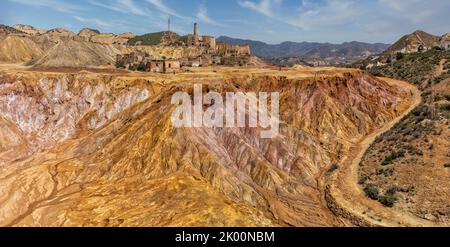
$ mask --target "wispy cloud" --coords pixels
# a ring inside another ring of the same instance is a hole
[[[9,1],[17,3],[22,4],[39,7],[44,7],[53,9],[61,12],[68,13],[74,13],[83,9],[80,6],[65,2],[54,0],[41,0],[37,1],[33,0],[9,0]]]
[[[225,25],[219,22],[212,18],[208,15],[208,11],[205,5],[203,4],[201,4],[197,13],[196,16],[199,20],[205,23],[218,26],[224,27]]]
[[[161,12],[168,15],[176,17],[182,19],[189,19],[189,18],[182,15],[177,12],[163,3],[162,0],[145,0],[148,2]]]
[[[394,1],[382,0],[378,0],[378,4],[385,7],[387,14],[395,15],[397,18],[406,20],[410,21],[414,23],[422,23],[422,22],[432,18],[438,20],[436,15],[443,11],[447,13],[450,8],[450,1],[446,0],[435,0],[431,3],[425,1],[419,0],[398,0]],[[406,13],[412,13],[410,14],[404,14]]]
[[[294,17],[286,19],[288,24],[307,30],[322,28],[330,28],[342,25],[352,24],[357,17],[363,12],[358,5],[358,1],[352,0],[327,0],[320,5],[315,4],[309,1],[303,1],[298,11],[300,13]]]
[[[238,1],[238,4],[242,7],[255,11],[273,20],[283,23],[305,30],[310,30],[316,28],[323,28],[334,27],[338,25],[342,25],[350,21],[359,14],[358,10],[356,7],[356,0],[327,0],[319,2],[308,0],[301,0],[296,12],[296,14],[287,16],[276,12],[275,10],[280,8],[282,4],[282,0],[261,0],[257,3],[252,1]]]
[[[283,0],[261,0],[257,3],[252,1],[238,1],[238,3],[241,7],[253,10],[259,12],[259,13],[272,18],[275,18],[275,13],[273,12],[276,6],[277,6],[281,5],[282,1]]]
[[[114,11],[122,13],[131,14],[133,14],[139,16],[150,16],[151,14],[148,10],[140,6],[136,5],[136,3],[132,0],[112,0],[106,1],[88,0],[89,3],[96,6],[105,8]]]
[[[113,26],[115,25],[111,23],[106,21],[95,18],[86,18],[78,16],[73,16],[75,19],[79,21],[87,24],[99,26],[99,27],[108,28]]]

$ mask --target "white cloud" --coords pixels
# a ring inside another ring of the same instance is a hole
[[[295,17],[287,18],[287,23],[305,30],[308,30],[320,28],[329,28],[341,25],[345,25],[354,23],[364,10],[359,9],[358,2],[353,0],[328,0],[320,5],[316,5],[309,1],[302,1],[302,5],[299,9],[299,14]]]
[[[86,18],[78,16],[73,16],[75,19],[79,21],[84,23],[101,27],[106,28],[114,26],[112,23],[102,20],[95,18]]]
[[[205,23],[218,26],[225,26],[225,25],[215,20],[209,16],[208,17],[208,12],[206,6],[202,4],[203,5],[200,5],[199,9],[196,16],[199,20]]]
[[[180,18],[181,19],[190,19],[178,13],[174,10],[169,7],[162,2],[162,0],[145,0],[151,4],[161,12],[168,15]]]
[[[360,39],[369,40],[373,37],[379,41],[383,37],[391,37],[396,38],[408,32],[420,29],[436,34],[450,31],[448,29],[450,4],[450,0],[433,0],[432,2],[420,0],[363,0],[325,0],[321,1],[307,0],[300,0],[296,7],[289,4],[289,8],[281,8],[282,1],[272,0],[237,0],[237,3],[243,8],[251,10],[261,14],[276,22],[289,25],[300,29],[311,34],[319,36],[319,33],[327,32],[337,38],[347,35],[351,39]]]
[[[275,18],[275,13],[272,11],[276,8],[274,7],[281,5],[282,1],[283,0],[260,0],[258,4],[252,1],[238,1],[238,3],[241,7],[253,10],[259,13],[272,18]]]
[[[432,3],[428,1],[418,0],[398,0],[394,1],[382,0],[378,0],[378,5],[385,7],[387,14],[397,19],[401,19],[413,22],[414,23],[420,23],[436,17],[443,12],[447,15],[450,9],[450,1],[446,0],[433,0]]]
[[[321,28],[332,27],[345,24],[355,18],[359,13],[356,7],[357,0],[328,0],[319,3],[311,0],[301,0],[297,10],[297,14],[288,16],[282,13],[277,13],[275,10],[280,8],[282,4],[282,0],[261,0],[257,3],[250,1],[238,1],[238,4],[242,7],[255,11],[268,17],[273,20],[306,30],[309,30],[315,28]]]
[[[149,11],[135,4],[133,0],[113,0],[105,1],[89,0],[88,2],[93,5],[101,7],[121,13],[132,14],[139,16],[149,16],[152,14]]]
[[[42,7],[51,8],[61,12],[70,13],[74,13],[81,10],[82,9],[80,6],[60,1],[52,0],[38,0],[40,1],[32,0],[9,0],[9,1],[17,3],[22,4],[39,7]]]

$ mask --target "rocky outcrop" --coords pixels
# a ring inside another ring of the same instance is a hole
[[[414,31],[414,33],[404,36],[383,53],[390,54],[394,54],[398,52],[403,53],[411,53],[425,51],[430,49],[434,47],[438,47],[440,38],[420,30]]]
[[[88,28],[85,28],[81,30],[80,31],[77,36],[81,38],[79,39],[82,41],[86,41],[86,42],[90,41],[91,37],[92,37],[101,33],[97,30],[92,29]]]
[[[347,220],[352,224],[355,226],[362,227],[376,227],[376,225],[375,225],[363,218],[351,212],[347,209],[346,208],[341,206],[332,195],[331,189],[329,185],[325,187],[325,191],[324,193],[327,206],[334,214]]]
[[[18,24],[13,26],[14,28],[20,31],[30,35],[41,35],[47,32],[47,30],[45,29],[37,29],[32,26],[28,25],[27,25]]]
[[[56,28],[48,31],[44,34],[54,39],[59,40],[66,40],[70,38],[73,38],[76,34],[73,32],[66,29],[60,28]]]
[[[91,29],[87,28],[83,28],[74,39],[78,41],[92,42],[95,43],[111,45],[113,44],[124,45],[128,42],[128,40],[135,37],[135,35],[134,34],[130,32],[116,35],[117,34],[103,34],[96,30]]]
[[[16,29],[15,28],[0,24],[0,37],[1,39],[3,35],[4,36],[11,34],[26,34],[24,33],[23,32]]]

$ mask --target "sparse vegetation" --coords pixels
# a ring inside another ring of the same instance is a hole
[[[134,45],[138,44],[143,45],[158,45],[160,42],[162,37],[165,32],[157,32],[153,33],[150,33],[134,37],[128,41],[128,45]]]
[[[379,202],[385,206],[389,207],[393,207],[395,203],[397,200],[396,195],[397,189],[394,187],[392,187],[386,191],[383,195],[381,195],[379,189],[373,185],[369,185],[364,188],[365,195],[366,194],[370,199],[379,201]]]
[[[384,66],[375,67],[370,70],[371,73],[377,76],[383,76],[398,79],[405,80],[418,85],[427,79],[432,79],[431,75],[433,71],[442,59],[450,58],[450,52],[443,52],[437,49],[433,49],[423,53],[402,54],[401,56],[397,56],[397,61],[391,63]],[[433,79],[434,83],[450,77],[450,72],[448,71],[446,73]],[[446,69],[448,65],[447,63],[446,68]]]
[[[397,55],[397,60],[388,65],[373,68],[372,71],[375,75],[389,77],[414,83],[422,90],[423,102],[389,131],[379,136],[367,151],[361,162],[359,177],[358,183],[362,186],[367,197],[377,201],[387,207],[393,207],[399,199],[398,193],[402,193],[402,199],[409,203],[417,192],[415,187],[411,185],[411,176],[419,180],[423,170],[418,166],[425,165],[428,158],[434,158],[432,155],[442,149],[442,144],[435,142],[435,138],[444,138],[449,121],[450,117],[450,95],[445,86],[441,87],[443,80],[450,78],[450,52],[439,51],[435,49],[422,53]],[[442,59],[447,59],[442,74],[436,76],[435,72]],[[450,168],[450,164],[447,160],[441,164],[445,168]],[[430,191],[430,198],[439,196]],[[393,184],[397,186],[388,187]],[[440,84],[438,88],[434,86]]]
[[[404,157],[405,153],[405,151],[401,150],[397,152],[393,152],[388,156],[386,157],[382,163],[383,166],[389,165],[393,163],[396,159],[403,157]]]

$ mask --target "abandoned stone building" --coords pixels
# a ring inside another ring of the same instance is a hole
[[[187,38],[187,45],[190,46],[200,47],[204,49],[204,53],[211,54],[215,53],[216,47],[216,38],[211,36],[203,36],[199,34],[199,30],[198,23],[194,23],[194,30],[193,34],[189,34]]]
[[[441,49],[444,50],[450,51],[450,33],[445,34],[441,39],[440,44]]]
[[[147,63],[145,67],[145,71],[149,72],[164,73],[175,73],[180,71],[181,65],[179,60],[171,59],[166,59],[164,60],[152,60],[148,62]]]
[[[205,67],[215,65],[238,66],[244,66],[250,63],[252,57],[249,45],[233,45],[224,43],[216,42],[215,37],[209,36],[203,36],[199,34],[199,28],[197,23],[194,23],[194,33],[187,36],[186,40],[182,41],[176,33],[170,32],[170,23],[169,30],[163,34],[160,45],[167,46],[192,46],[196,47],[200,50],[200,54],[193,57],[183,57],[179,59],[168,59],[158,60],[152,59],[149,54],[141,52],[133,52],[129,54],[117,55],[116,62],[116,67],[135,70],[164,73],[171,73],[179,71],[183,67]]]
[[[149,72],[168,73],[178,72],[181,66],[179,60],[171,59],[166,59],[158,60],[152,59],[150,55],[146,53],[142,52],[133,52],[129,54],[119,55],[116,56],[116,67],[136,71],[136,70]]]
[[[251,55],[251,50],[249,45],[232,45],[224,43],[217,43],[216,55],[224,57],[231,57],[244,56]]]
[[[129,54],[119,55],[116,56],[116,67],[118,68],[122,68],[132,70],[144,70],[142,69],[146,67],[145,66],[151,59],[150,55],[144,52],[133,52]]]

